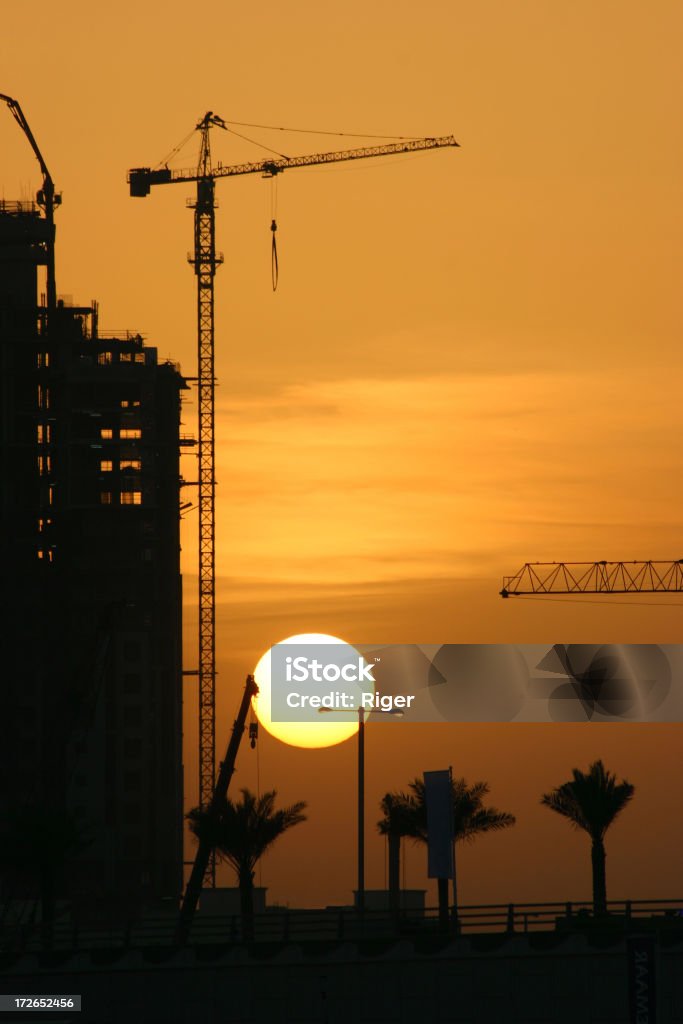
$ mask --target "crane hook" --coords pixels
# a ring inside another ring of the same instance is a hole
[[[279,271],[278,266],[278,260],[276,239],[277,225],[276,220],[272,218],[271,225],[272,238],[271,261],[271,267],[272,287],[274,292],[277,288]]]

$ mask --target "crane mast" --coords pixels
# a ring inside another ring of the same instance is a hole
[[[214,278],[217,268],[224,260],[215,247],[215,180],[222,177],[258,173],[265,177],[273,177],[286,169],[420,151],[459,145],[453,136],[409,139],[394,143],[294,157],[280,157],[240,164],[211,166],[210,131],[213,126],[229,131],[229,124],[209,110],[196,126],[201,141],[197,169],[173,170],[166,166],[156,169],[132,168],[127,175],[131,197],[148,196],[153,185],[196,182],[196,199],[194,203],[194,251],[188,260],[194,267],[197,283],[198,386],[199,536],[199,803],[204,809],[210,806],[214,790],[215,766],[215,677],[216,673],[215,622],[215,460]],[[208,871],[215,884],[215,861],[213,856],[208,863]]]
[[[214,276],[223,258],[215,249],[215,185],[211,171],[210,128],[214,125],[224,127],[223,120],[208,112],[197,127],[202,132],[194,209],[194,252],[188,261],[193,265],[197,281],[198,409],[199,613],[198,687],[199,691],[199,804],[204,808],[210,805],[214,787],[215,761],[215,430],[214,305]],[[211,860],[211,874],[215,873],[215,861]]]

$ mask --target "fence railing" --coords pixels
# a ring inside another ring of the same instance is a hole
[[[451,911],[447,926],[439,917],[438,909],[405,910],[394,916],[386,910],[366,910],[362,913],[348,907],[305,910],[274,907],[253,917],[250,935],[239,915],[196,914],[189,939],[191,945],[241,944],[246,941],[275,944],[291,942],[389,940],[401,937],[423,937],[445,935],[523,934],[543,932],[576,932],[597,927],[629,930],[634,927],[641,929],[683,928],[683,899],[608,901],[607,914],[595,919],[591,903],[584,902],[475,905],[459,907],[457,915]],[[6,926],[0,930],[0,952],[15,951],[121,949],[174,946],[176,919],[175,914],[113,923],[81,923],[65,919],[56,920],[49,930],[39,924]]]

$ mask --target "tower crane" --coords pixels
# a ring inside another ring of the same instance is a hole
[[[61,194],[56,192],[53,180],[26,118],[18,101],[11,97],[0,93],[0,98],[7,106],[24,133],[38,161],[43,177],[42,187],[37,194],[37,203],[44,210],[48,231],[46,251],[47,273],[47,298],[48,326],[50,321],[50,315],[56,307],[55,259],[55,236],[54,213],[56,207],[61,204]]]
[[[683,593],[683,559],[668,561],[621,561],[525,563],[514,575],[504,577],[500,595],[504,598],[533,595],[582,594]]]
[[[291,157],[281,155],[261,161],[231,165],[211,164],[210,133],[213,127],[230,131],[230,125],[210,110],[195,126],[200,135],[199,161],[196,167],[182,170],[172,169],[165,165],[157,169],[142,167],[131,169],[127,177],[131,197],[146,197],[154,186],[165,184],[196,183],[196,199],[194,203],[194,252],[189,258],[197,278],[198,381],[199,437],[198,455],[199,469],[199,743],[199,801],[202,808],[210,805],[214,787],[215,715],[215,487],[214,462],[214,276],[224,257],[215,249],[215,180],[224,177],[257,173],[267,178],[272,178],[288,169],[458,146],[454,136],[414,138],[379,145]]]

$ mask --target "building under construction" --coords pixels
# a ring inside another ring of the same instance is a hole
[[[57,903],[130,911],[160,897],[178,897],[182,882],[181,580],[179,559],[180,399],[185,383],[176,364],[157,362],[157,351],[132,334],[100,336],[96,304],[86,307],[38,301],[38,273],[51,257],[48,221],[32,203],[0,203],[0,443],[2,463],[1,514],[4,655],[0,700],[0,817],[4,843],[17,854],[4,858],[3,909],[12,915],[41,895]]]

